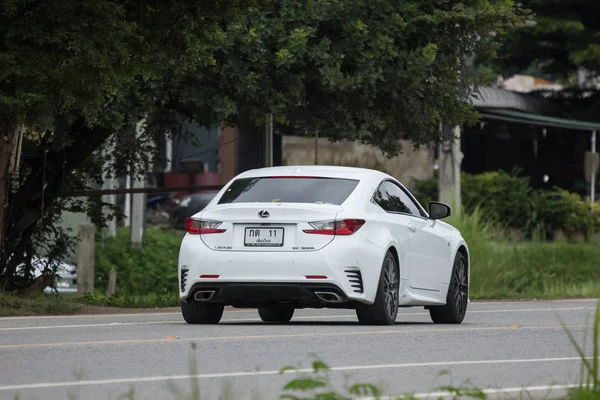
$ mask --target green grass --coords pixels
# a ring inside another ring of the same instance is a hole
[[[29,296],[26,297],[0,292],[0,317],[13,316],[36,315],[59,315],[77,313],[82,307],[82,305],[71,302],[61,296],[40,294],[41,295]]]
[[[469,247],[471,259],[471,283],[470,290],[472,299],[545,299],[590,297],[594,298],[600,296],[600,245],[587,243],[545,242],[535,240],[526,242],[520,242],[498,239],[494,234],[494,227],[485,221],[477,210],[471,215],[452,216],[447,222],[460,229]]]
[[[132,308],[148,308],[171,307],[179,306],[179,298],[178,293],[176,290],[171,294],[156,294],[152,293],[145,295],[125,295],[109,296],[98,293],[94,295],[77,296],[72,299],[73,302],[94,306],[109,307]]]

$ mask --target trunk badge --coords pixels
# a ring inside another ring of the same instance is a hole
[[[269,211],[265,210],[261,210],[258,214],[261,218],[268,218],[270,215]]]

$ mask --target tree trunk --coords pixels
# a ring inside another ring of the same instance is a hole
[[[12,155],[16,147],[17,142],[18,130],[8,125],[5,130],[0,130],[0,267],[7,258],[4,243],[8,234],[6,221],[6,212],[8,203],[9,185],[9,167]]]

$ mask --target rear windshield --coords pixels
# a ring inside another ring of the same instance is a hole
[[[341,205],[348,197],[360,182],[356,180],[335,178],[301,177],[259,177],[257,178],[243,178],[235,180],[219,200],[219,204],[230,203],[271,202],[292,203],[309,203]]]

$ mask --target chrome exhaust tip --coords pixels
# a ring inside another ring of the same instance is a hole
[[[199,291],[195,292],[194,297],[195,301],[208,301],[213,298],[215,294],[215,290],[210,290],[208,291]]]
[[[344,300],[341,296],[334,292],[322,292],[318,291],[320,292],[315,292],[315,295],[322,301],[328,303],[339,303],[344,302]]]

